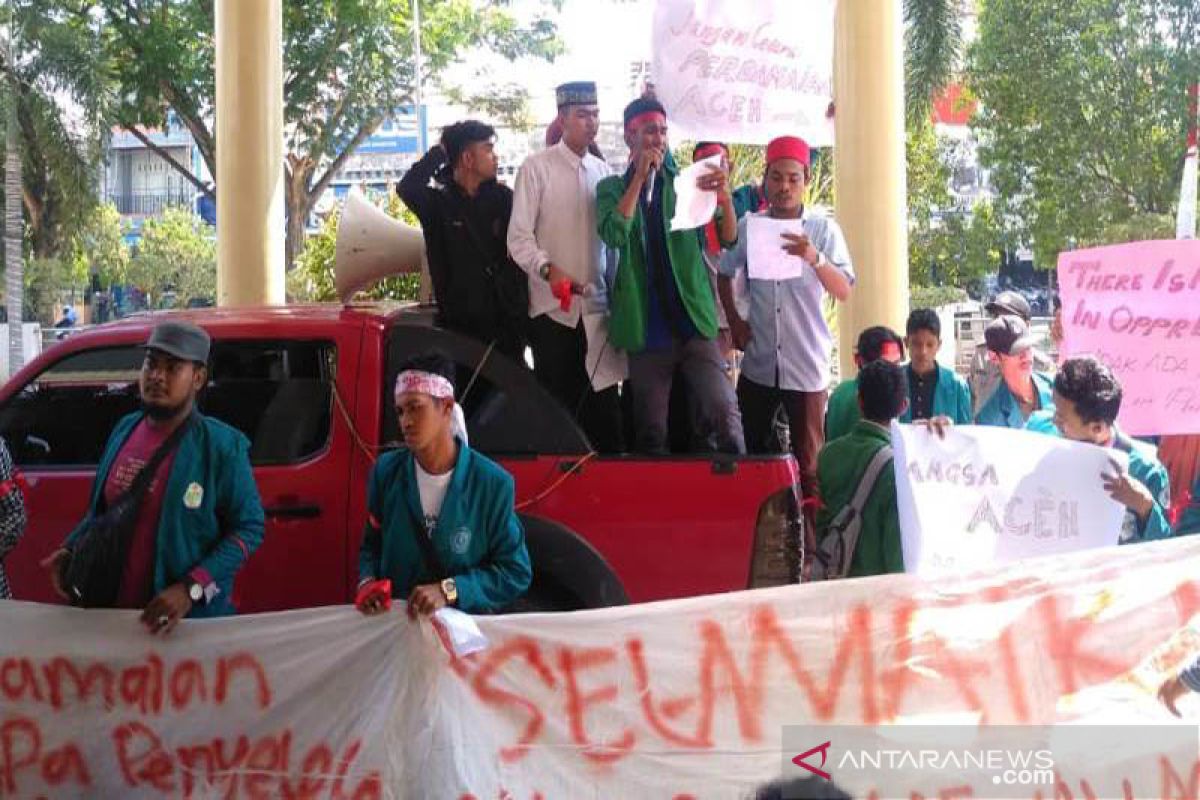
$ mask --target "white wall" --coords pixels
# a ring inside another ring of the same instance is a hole
[[[23,324],[23,348],[25,364],[34,359],[41,352],[41,326],[36,322],[28,322]],[[0,323],[0,379],[7,380],[9,376],[9,327],[7,323]]]

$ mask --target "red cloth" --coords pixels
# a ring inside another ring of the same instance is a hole
[[[631,118],[624,126],[627,132],[636,132],[644,125],[652,121],[656,121],[661,125],[666,123],[666,118],[664,114],[655,110],[646,111]]]
[[[142,503],[130,543],[116,603],[117,608],[144,608],[152,597],[158,526],[166,482],[175,455],[174,451],[163,459]],[[105,502],[109,504],[128,488],[139,472],[172,431],[151,427],[144,421],[137,425],[119,452],[108,475],[104,488]]]
[[[810,149],[807,143],[801,138],[792,136],[782,136],[773,140],[767,145],[766,156],[766,161],[768,165],[779,159],[793,159],[807,166],[810,162]]]

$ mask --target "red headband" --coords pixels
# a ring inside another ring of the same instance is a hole
[[[720,154],[727,155],[728,152],[724,146],[720,144],[713,143],[704,146],[697,149],[694,154],[694,161],[699,161],[714,155]]]
[[[810,162],[810,148],[804,140],[793,136],[783,136],[773,140],[767,145],[766,154],[766,161],[768,165],[777,160],[784,159],[793,159],[807,166]]]
[[[649,110],[635,116],[628,121],[625,125],[625,131],[630,132],[637,131],[642,125],[652,120],[658,120],[665,125],[667,119],[663,113],[656,110]]]
[[[891,341],[887,341],[882,344],[880,355],[881,359],[898,362],[903,358],[901,347],[897,342]]]

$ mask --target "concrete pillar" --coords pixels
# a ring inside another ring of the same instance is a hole
[[[217,220],[218,260],[217,303],[222,306],[281,304],[285,302],[284,227],[282,8],[280,0],[217,0],[215,10],[216,66]]]
[[[835,117],[835,216],[846,235],[857,278],[850,302],[838,307],[841,375],[848,378],[854,374],[853,349],[859,332],[870,325],[885,324],[901,332],[908,312],[908,275],[904,93],[903,17],[901,0],[839,0],[836,15],[834,83]]]

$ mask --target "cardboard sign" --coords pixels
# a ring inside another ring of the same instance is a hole
[[[917,574],[959,573],[1026,558],[1117,545],[1126,511],[1103,490],[1100,474],[1114,472],[1110,458],[1127,467],[1128,454],[1039,433],[984,426],[953,426],[942,440],[924,427],[893,423],[891,428],[905,570]]]
[[[1163,240],[1140,242],[1061,253],[1058,262],[1059,285],[1063,303],[1064,356],[1094,354],[1110,366],[1123,386],[1124,396],[1119,421],[1125,432],[1135,435],[1200,434],[1200,240]]]

